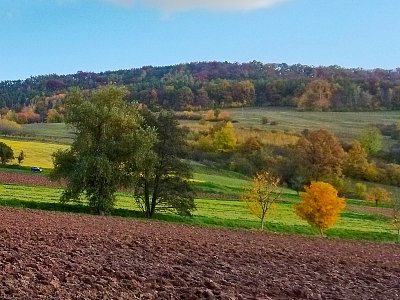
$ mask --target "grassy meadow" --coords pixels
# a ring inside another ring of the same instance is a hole
[[[195,225],[220,226],[227,227],[255,229],[259,228],[259,219],[249,213],[245,204],[237,198],[229,198],[225,199],[208,197],[206,198],[197,198],[195,201],[197,208],[192,217],[184,217],[169,213],[160,213],[156,215],[156,219],[179,222],[183,222]],[[396,236],[390,225],[389,218],[380,213],[381,207],[376,208],[376,213],[373,207],[366,211],[362,209],[364,205],[360,200],[357,205],[361,208],[355,210],[354,200],[351,208],[343,211],[337,223],[325,233],[329,236],[345,238],[390,241],[394,241]],[[66,205],[61,205],[58,200],[62,192],[62,188],[3,184],[0,190],[0,205],[40,209],[55,210],[89,213],[88,208],[80,203],[70,203]],[[268,213],[266,228],[271,231],[285,233],[317,234],[317,230],[314,229],[294,214],[294,205],[299,201],[298,197],[292,194],[283,194],[282,200]],[[140,217],[138,209],[129,192],[119,192],[116,196],[116,205],[112,214],[117,216]],[[220,186],[224,186],[224,182],[217,182]]]

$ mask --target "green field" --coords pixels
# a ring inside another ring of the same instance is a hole
[[[56,143],[68,144],[72,143],[74,137],[73,130],[63,123],[34,123],[32,124],[26,124],[22,125],[23,132],[28,138]]]
[[[198,225],[250,228],[259,228],[259,220],[248,212],[244,203],[237,199],[200,198],[195,200],[197,208],[192,217],[182,217],[167,213],[156,215],[158,219],[182,222]],[[395,231],[391,229],[389,219],[377,213],[344,210],[336,225],[326,232],[328,236],[335,237],[389,241],[393,241],[396,239]],[[0,205],[56,210],[62,210],[88,213],[87,207],[74,203],[63,206],[59,203],[59,198],[62,192],[61,188],[16,185],[4,184],[0,191]],[[309,234],[316,234],[318,232],[294,214],[293,206],[298,200],[297,196],[284,194],[283,201],[276,204],[269,214],[267,220],[266,228],[271,231],[278,232]],[[129,193],[121,192],[117,194],[114,215],[118,215],[135,217],[140,216],[135,203]]]
[[[242,112],[242,109],[231,109],[227,110],[233,118],[239,121],[236,126],[250,127],[264,129],[292,130],[299,132],[305,129],[313,129],[324,128],[333,132],[339,137],[345,139],[350,139],[358,136],[367,128],[372,124],[393,124],[400,120],[400,111],[394,111],[357,112],[300,112],[290,108],[275,108],[245,108]],[[261,117],[267,117],[269,121],[276,121],[278,125],[261,125]]]

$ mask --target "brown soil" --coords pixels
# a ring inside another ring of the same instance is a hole
[[[0,208],[0,299],[358,299],[400,299],[400,249],[398,245],[314,238],[266,233],[255,231],[200,228],[191,226],[108,217],[103,217]]]
[[[53,186],[57,187],[62,185],[63,184],[57,181],[52,181],[46,176],[41,174],[33,173],[25,173],[14,171],[10,171],[0,170],[0,183],[11,184],[16,184],[40,186]]]

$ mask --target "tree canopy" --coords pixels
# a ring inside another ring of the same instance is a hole
[[[4,165],[11,160],[14,159],[14,153],[11,147],[4,143],[5,142],[0,142],[0,160],[2,165]]]
[[[142,109],[140,112],[144,119],[144,124],[155,129],[157,135],[157,139],[152,148],[147,151],[140,162],[140,171],[134,182],[134,197],[139,206],[148,218],[152,218],[156,210],[173,210],[183,215],[190,215],[195,208],[193,192],[188,180],[191,175],[191,170],[188,164],[182,160],[186,155],[186,130],[179,127],[176,119],[172,113],[164,111],[157,113],[153,113],[146,109]]]
[[[322,182],[312,182],[309,186],[305,188],[305,192],[300,193],[302,201],[295,206],[295,211],[298,216],[307,221],[310,225],[316,227],[319,231],[322,236],[325,230],[333,225],[337,221],[338,213],[345,207],[344,199],[337,196],[337,192],[335,188],[328,183]]]
[[[54,169],[51,176],[58,179],[63,178],[67,180],[67,186],[62,196],[62,201],[77,200],[83,195],[87,198],[92,209],[99,214],[103,214],[109,211],[113,206],[115,193],[120,186],[129,182],[129,178],[136,171],[129,162],[133,161],[153,143],[155,136],[152,130],[142,126],[142,120],[135,106],[124,101],[126,89],[114,86],[106,86],[91,92],[87,95],[76,89],[69,92],[65,101],[66,113],[66,123],[74,127],[76,133],[76,137],[70,149],[56,152],[54,156]]]

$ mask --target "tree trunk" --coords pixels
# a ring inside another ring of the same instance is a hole
[[[144,185],[144,189],[145,205],[145,210],[146,216],[147,218],[151,218],[150,209],[150,203],[148,187],[148,183],[146,179],[145,180]]]
[[[324,233],[322,228],[319,228],[319,232],[321,237],[324,237]]]
[[[261,228],[263,231],[264,227],[264,215],[261,219]]]

